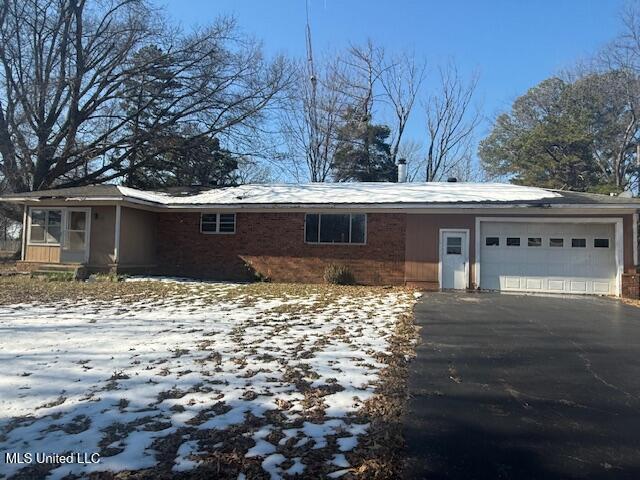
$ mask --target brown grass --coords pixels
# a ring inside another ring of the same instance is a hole
[[[329,304],[343,296],[360,296],[370,294],[381,294],[400,289],[393,287],[343,286],[312,284],[258,283],[240,285],[235,288],[221,289],[215,284],[204,283],[196,287],[178,283],[167,283],[154,281],[144,282],[119,282],[115,281],[81,282],[48,281],[42,278],[32,278],[27,275],[0,277],[0,305],[37,302],[48,303],[63,300],[78,300],[82,299],[110,301],[116,298],[124,302],[132,302],[140,300],[160,300],[169,298],[178,302],[196,295],[211,303],[215,303],[224,300],[237,300],[248,306],[259,301],[290,298],[294,299],[314,295],[318,298],[310,308],[314,310]],[[278,313],[283,313],[288,310],[303,311],[305,305],[279,306]]]
[[[390,353],[379,360],[387,365],[380,373],[380,383],[376,391],[377,395],[365,403],[361,413],[366,421],[372,422],[368,435],[362,439],[352,454],[348,456],[349,462],[356,466],[353,473],[354,478],[369,479],[395,479],[401,477],[403,454],[405,445],[402,433],[402,418],[405,412],[408,394],[408,367],[415,354],[415,344],[418,334],[412,315],[406,313],[397,323],[391,343]]]
[[[399,288],[325,285],[257,283],[230,288],[212,284],[194,286],[172,283],[148,282],[54,282],[19,275],[19,277],[0,277],[0,304],[85,300],[107,301],[116,298],[121,301],[165,299],[175,303],[197,296],[207,302],[234,301],[240,306],[273,299],[314,299],[308,304],[284,304],[273,309],[270,313],[300,315],[329,307],[342,297],[362,298],[371,295],[384,295],[394,291],[407,291]],[[344,478],[373,479],[391,479],[399,477],[402,465],[403,442],[401,420],[406,405],[407,393],[408,365],[415,353],[414,346],[417,334],[412,315],[408,313],[397,320],[388,353],[380,355],[377,360],[385,364],[376,393],[350,421],[357,423],[371,423],[368,434],[360,438],[357,449],[345,455],[353,467]],[[236,478],[241,469],[251,478],[267,478],[258,460],[245,458],[244,454],[251,446],[246,434],[257,427],[248,421],[225,432],[210,431],[202,432],[202,449],[221,441],[225,444],[222,449],[212,449],[201,467],[192,472],[185,472],[180,478]],[[159,463],[155,468],[136,472],[104,473],[92,474],[93,479],[131,479],[172,478],[171,465],[180,442],[178,437],[165,439],[157,445]],[[290,445],[290,457],[303,455],[308,462],[304,476],[324,477],[328,473],[324,463],[336,450],[336,439],[328,439],[329,445],[320,450],[294,449]],[[325,391],[300,385],[309,407],[320,405]],[[278,417],[279,410],[269,411],[269,418],[255,420],[260,425],[268,421],[281,429],[294,427]],[[323,408],[310,408],[300,420],[319,421],[324,417]],[[178,391],[162,392],[165,398],[178,398],[187,392]],[[346,333],[338,327],[330,334],[339,337]],[[291,369],[289,382],[302,373]],[[216,352],[212,350],[211,363],[216,363]],[[116,428],[108,440],[119,436]],[[191,426],[186,430],[195,434],[196,428]],[[202,349],[210,346],[203,340]]]

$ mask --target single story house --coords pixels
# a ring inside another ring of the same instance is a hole
[[[167,192],[149,192],[109,184],[7,195],[0,200],[24,205],[24,248],[19,270],[28,271],[52,264],[83,265],[90,271],[161,274],[242,281],[258,277],[287,282],[321,282],[327,264],[347,265],[359,283],[406,285],[427,289],[484,289],[505,291],[638,296],[638,199],[551,190],[506,184],[445,182],[441,183],[360,183],[260,184],[210,189],[189,188]]]

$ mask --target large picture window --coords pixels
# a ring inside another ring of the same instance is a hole
[[[215,233],[230,234],[235,233],[235,225],[236,217],[235,213],[203,213],[201,216],[201,233]]]
[[[366,214],[307,214],[305,218],[305,242],[310,243],[347,244],[365,244],[366,240]]]
[[[31,214],[29,238],[29,243],[40,244],[60,244],[62,220],[62,210],[31,209]]]

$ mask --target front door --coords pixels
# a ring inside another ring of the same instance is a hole
[[[68,209],[65,222],[65,228],[61,262],[64,263],[84,263],[88,261],[89,226],[90,218],[90,209]]]
[[[440,255],[441,275],[441,288],[446,289],[466,289],[468,285],[468,233],[465,231],[441,231]]]

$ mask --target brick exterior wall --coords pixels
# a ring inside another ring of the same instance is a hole
[[[406,215],[402,214],[367,214],[367,245],[313,245],[304,243],[304,213],[236,213],[236,234],[200,234],[200,213],[171,212],[158,214],[157,231],[157,264],[161,274],[193,276],[203,278],[238,280],[254,280],[256,272],[274,281],[315,283],[322,282],[324,270],[331,263],[347,265],[354,274],[357,282],[364,284],[404,284]]]
[[[640,273],[628,273],[622,275],[622,297],[627,298],[636,299],[640,299]]]

